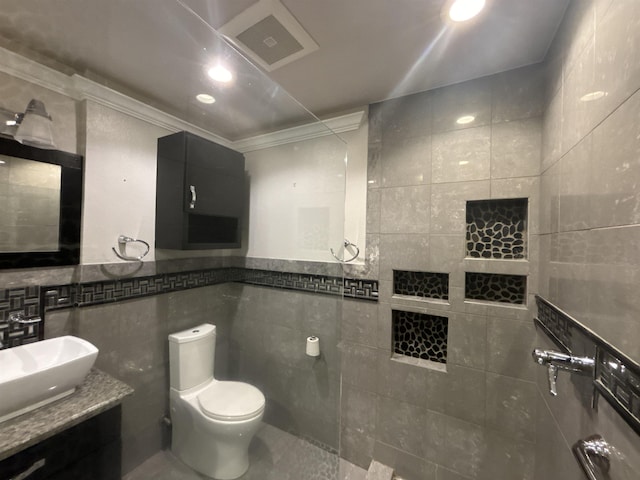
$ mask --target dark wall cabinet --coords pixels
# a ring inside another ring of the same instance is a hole
[[[156,248],[189,250],[194,249],[240,248],[241,222],[245,204],[246,191],[245,186],[244,156],[240,153],[187,132],[181,132],[158,139],[158,151],[156,192]]]

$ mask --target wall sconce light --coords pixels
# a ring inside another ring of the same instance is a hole
[[[52,118],[47,112],[43,102],[36,99],[32,99],[27,106],[25,113],[16,113],[0,108],[0,133],[12,137],[19,142],[23,144],[40,148],[52,149],[56,146],[53,141],[52,131],[51,127],[52,123]]]

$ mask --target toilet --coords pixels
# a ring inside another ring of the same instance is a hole
[[[169,335],[170,371],[170,406],[172,426],[171,450],[179,459],[199,473],[216,480],[230,480],[242,476],[249,467],[248,450],[250,442],[257,431],[264,413],[265,397],[259,389],[246,383],[230,381],[218,381],[213,377],[216,334],[216,326],[209,324],[204,324],[190,329]]]

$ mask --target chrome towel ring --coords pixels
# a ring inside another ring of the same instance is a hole
[[[118,238],[118,245],[120,252],[117,251],[113,246],[112,249],[116,256],[123,260],[128,261],[141,261],[149,253],[150,249],[150,245],[146,241],[129,237],[121,234]],[[146,251],[141,255],[137,257],[129,256],[125,255],[126,249],[126,245],[129,243],[137,243],[142,243],[146,247]]]
[[[335,254],[333,249],[331,247],[330,250],[331,254],[340,262],[342,263],[346,263],[350,262],[354,260],[358,257],[360,252],[359,249],[356,244],[355,244],[351,242],[347,239],[345,237],[344,241],[343,246],[345,250],[349,247],[354,247],[356,251],[355,255],[353,255],[353,257],[349,259],[340,258]]]

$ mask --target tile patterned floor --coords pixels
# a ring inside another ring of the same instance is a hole
[[[306,441],[267,424],[263,424],[250,445],[250,468],[239,480],[366,480],[366,471]],[[199,475],[183,464],[169,451],[161,451],[146,461],[123,478],[123,480],[203,480],[205,477]]]

